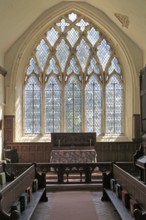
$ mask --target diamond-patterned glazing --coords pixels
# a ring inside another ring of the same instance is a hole
[[[115,76],[112,76],[109,82],[106,87],[106,133],[109,134],[119,134],[123,133],[123,100],[123,88],[121,83],[120,83],[118,78],[114,75]]]
[[[102,88],[100,84],[97,79],[97,77],[93,76],[92,76],[89,81],[86,85],[85,90],[85,106],[86,124],[86,131],[91,132],[96,132],[97,134],[101,134],[102,132],[102,95]]]
[[[47,133],[64,131],[68,132],[91,131],[95,131],[99,135],[104,133],[111,134],[122,134],[124,131],[124,113],[123,80],[122,71],[119,60],[116,55],[114,50],[102,32],[84,15],[72,11],[63,15],[50,24],[47,30],[34,48],[32,55],[29,59],[24,80],[24,132],[32,134],[42,132]]]
[[[79,37],[79,34],[74,28],[70,28],[72,29],[67,32],[67,37],[66,37],[69,42],[71,45],[73,47],[77,41]]]
[[[76,74],[79,74],[79,68],[75,59],[76,58],[72,58],[70,61],[70,64],[67,70],[67,73],[68,75],[72,73],[72,72]]]
[[[100,61],[101,65],[103,69],[103,71],[104,71],[109,60],[111,54],[111,50],[110,46],[104,38],[101,43],[97,48],[97,54]]]
[[[65,131],[72,132],[80,132],[81,130],[81,89],[79,84],[75,78],[73,77],[71,77],[65,87]]]
[[[24,106],[25,110],[25,116],[24,114],[25,121],[24,132],[27,134],[33,133],[37,134],[40,133],[41,121],[41,90],[39,85],[38,84],[36,77],[32,77],[34,76],[30,77],[26,85],[25,86],[25,96],[24,100],[25,100]]]
[[[90,48],[89,46],[83,38],[80,43],[77,47],[77,55],[78,59],[83,71],[85,70],[85,67],[87,63],[88,57],[89,59],[90,52]]]
[[[56,64],[56,62],[54,58],[50,58],[52,59],[49,61],[48,69],[47,67],[46,74],[48,75],[53,72],[53,73],[58,74],[59,72],[58,68]]]
[[[96,74],[100,73],[100,70],[97,64],[97,62],[95,58],[92,58],[90,61],[89,68],[88,66],[87,73],[89,74],[94,73],[98,73]]]
[[[48,82],[47,83],[45,87],[45,133],[58,132],[62,131],[61,130],[61,92],[60,87],[55,77],[51,76],[53,77],[50,77]]]
[[[44,70],[44,67],[49,54],[48,46],[47,46],[46,42],[42,39],[36,48],[36,57],[39,65],[42,71]]]
[[[29,62],[29,66],[28,66],[26,74],[29,75],[34,72],[34,73],[38,74],[38,68],[37,68],[35,59],[32,57]]]
[[[51,46],[55,46],[54,45],[56,42],[59,36],[58,30],[57,32],[53,26],[46,34],[46,37],[48,41],[51,45]]]
[[[79,27],[81,31],[85,31],[86,27],[90,24],[83,19],[81,19],[80,22],[76,23],[76,27],[77,25]]]
[[[115,56],[112,60],[111,65],[109,68],[108,73],[109,71],[109,74],[113,73],[113,71],[118,72],[116,73],[121,73],[121,69],[119,65],[118,61],[116,57]]]
[[[73,23],[77,18],[77,14],[76,14],[72,12],[73,13],[69,13],[68,16],[68,17]]]
[[[66,22],[65,19],[61,19],[61,21],[55,24],[59,27],[60,27],[62,32],[64,32],[65,29],[67,29],[65,28],[69,26],[69,23]]]
[[[64,71],[65,66],[69,55],[69,48],[64,39],[63,38],[57,47],[56,50],[56,56],[60,65],[62,71]]]
[[[98,41],[99,37],[99,33],[93,26],[87,33],[87,37],[91,44],[94,46],[97,41]]]

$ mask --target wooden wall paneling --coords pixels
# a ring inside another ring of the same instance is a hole
[[[108,142],[97,142],[95,145],[95,149],[97,153],[97,161],[100,162],[122,161],[133,161],[133,155],[139,147],[139,144],[135,142],[112,142],[114,143]],[[49,162],[50,160],[50,155],[52,148],[52,144],[50,143],[44,142],[42,143],[8,143],[6,144],[6,148],[15,149],[17,149],[19,158],[19,162],[23,162],[21,163],[28,162]]]
[[[142,70],[141,68],[140,75],[140,81],[139,79],[140,83],[140,104],[141,120],[141,136],[143,145],[145,149],[144,150],[146,154],[146,65]]]
[[[141,142],[141,115],[139,114],[134,114],[133,117],[133,141]]]
[[[8,116],[4,116],[4,143],[13,142],[14,138],[14,116],[10,115]]]
[[[139,147],[139,143],[133,142],[101,142],[97,142],[95,146],[95,147],[97,154],[97,160],[98,162],[111,161],[132,161],[133,159],[133,155],[135,152]]]
[[[64,133],[51,133],[51,139],[53,147],[63,147],[67,146],[69,147],[76,146],[74,147],[85,146],[94,146],[96,142],[96,133],[94,132],[85,132],[73,133],[69,132],[71,133],[66,133],[62,132]]]

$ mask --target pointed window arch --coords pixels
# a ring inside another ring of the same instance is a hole
[[[108,41],[108,37],[103,34],[101,29],[96,26],[89,18],[75,11],[69,11],[48,25],[47,31],[43,33],[34,48],[28,62],[26,69],[24,81],[24,133],[31,133],[29,134],[40,133],[43,135],[53,132],[77,132],[94,131],[99,135],[108,134],[112,135],[116,134],[120,135],[124,133],[124,93],[123,74],[120,63],[113,46],[112,42]],[[33,106],[31,104],[37,100],[38,104]],[[34,89],[31,88],[32,82],[33,80]],[[35,113],[34,108],[39,109]]]

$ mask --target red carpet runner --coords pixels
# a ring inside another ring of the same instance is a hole
[[[92,192],[86,191],[67,191],[65,192],[57,192],[53,194],[51,209],[49,215],[49,220],[98,220],[98,219],[92,197]]]

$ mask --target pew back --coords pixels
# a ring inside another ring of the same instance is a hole
[[[121,184],[122,188],[124,188],[129,193],[131,197],[135,198],[140,205],[141,205],[144,210],[146,210],[146,185],[138,180],[134,177],[128,173],[126,172],[115,164],[113,164],[113,174],[115,179]]]
[[[11,182],[5,186],[1,188],[0,193],[0,211],[9,212],[12,204],[19,198],[20,194],[24,192],[28,186],[29,187],[32,184],[33,180],[35,177],[35,165],[31,165],[30,167],[19,176]]]

